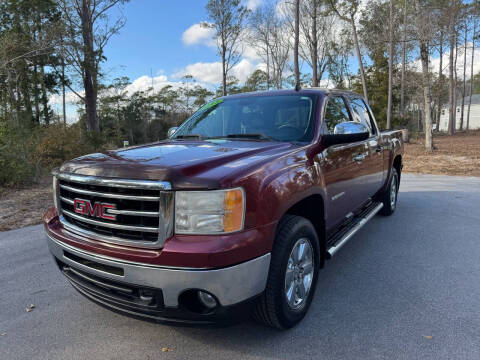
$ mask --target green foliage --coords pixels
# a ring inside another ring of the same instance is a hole
[[[23,120],[38,124],[42,122],[48,124],[52,116],[52,112],[48,104],[48,94],[54,92],[60,80],[54,68],[59,62],[58,56],[54,52],[54,44],[61,31],[60,13],[54,0],[6,0],[0,3],[0,100],[0,110],[8,111],[17,120]]]
[[[100,96],[98,112],[101,134],[115,147],[122,146],[124,140],[128,140],[131,145],[161,140],[165,139],[169,128],[180,124],[194,111],[204,105],[213,95],[209,90],[195,84],[192,77],[188,77],[190,81],[179,88],[175,88],[170,85],[165,86],[153,93],[153,89],[136,92],[130,95],[126,93],[125,89],[129,83],[128,79],[115,79],[113,85],[106,87]],[[234,80],[231,84],[237,84]]]
[[[0,186],[7,186],[31,183],[47,173],[54,167],[58,166],[66,160],[74,158],[84,154],[100,150],[104,147],[105,139],[94,139],[82,130],[78,125],[66,126],[62,124],[53,124],[45,127],[36,125],[24,126],[3,126],[0,130],[0,169]]]
[[[259,69],[257,69],[252,73],[246,81],[243,89],[247,92],[266,90],[267,90],[267,74],[266,72]]]
[[[386,112],[388,97],[388,60],[381,48],[377,48],[376,51],[370,54],[373,64],[365,69],[365,73],[369,99],[369,104],[374,114],[376,120],[380,128],[385,128],[386,124]],[[359,77],[354,77],[352,84],[353,91],[362,94],[362,85]],[[398,100],[394,91],[393,103],[397,104]],[[393,119],[392,124],[396,124],[400,125],[399,119]]]
[[[84,131],[76,124],[70,126],[66,126],[62,124],[55,124],[40,129],[35,146],[35,151],[31,158],[34,159],[35,163],[48,170],[61,165],[65,161],[86,154],[101,150],[105,147],[102,145],[107,142],[105,137],[101,137]]]
[[[37,165],[31,156],[34,152],[35,146],[38,140],[36,136],[32,136],[32,130],[25,127],[18,127],[14,128],[3,126],[0,130],[0,186],[19,184],[25,183],[25,179],[31,179],[35,177],[37,172]]]

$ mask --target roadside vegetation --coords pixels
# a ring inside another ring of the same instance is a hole
[[[88,153],[121,147],[126,140],[130,146],[165,139],[168,128],[178,125],[201,106],[214,97],[242,92],[295,87],[324,86],[350,89],[365,95],[381,127],[387,129],[409,128],[412,139],[422,133],[423,140],[407,146],[408,153],[417,153],[408,169],[419,172],[422,167],[421,159],[438,161],[448,143],[453,145],[452,152],[460,151],[464,138],[473,139],[473,149],[480,138],[476,135],[432,138],[434,124],[438,122],[443,107],[454,109],[468,105],[468,95],[480,92],[480,74],[473,73],[474,55],[473,48],[478,47],[479,29],[479,1],[443,0],[370,0],[365,3],[358,0],[265,0],[252,12],[242,0],[206,0],[207,19],[202,26],[214,29],[219,59],[222,64],[222,82],[216,87],[205,87],[189,74],[184,74],[180,83],[136,92],[126,91],[131,82],[126,76],[110,79],[105,69],[108,62],[104,50],[111,37],[122,31],[127,19],[114,9],[123,6],[128,0],[3,0],[0,6],[0,191],[42,183],[51,169],[68,159]],[[264,62],[243,84],[233,76],[232,70],[248,47]],[[454,112],[450,114],[448,134],[453,135],[457,126],[462,130],[468,130],[470,112],[462,112],[459,125],[455,123]],[[67,99],[72,94],[78,103],[78,122],[67,121]],[[54,111],[49,100],[54,96],[63,100],[62,111]],[[442,58],[449,54],[448,59],[434,68],[432,58]],[[420,156],[421,146],[428,152]],[[358,71],[352,69],[351,63],[357,64]],[[474,169],[465,173],[477,174]]]

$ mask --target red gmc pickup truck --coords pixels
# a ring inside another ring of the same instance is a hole
[[[284,329],[292,327],[304,317],[312,301],[320,269],[375,214],[391,215],[395,211],[402,167],[403,146],[400,131],[380,132],[370,108],[360,95],[337,90],[301,89],[249,93],[219,98],[205,105],[180,126],[169,131],[169,139],[152,144],[88,155],[64,163],[53,175],[54,205],[43,217],[49,248],[59,268],[76,290],[91,300],[112,310],[145,319],[164,322],[210,324],[242,318],[247,310],[269,326]]]

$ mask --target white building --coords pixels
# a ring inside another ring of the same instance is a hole
[[[472,97],[470,112],[469,129],[472,130],[476,129],[480,129],[480,94],[473,94]],[[440,124],[439,131],[448,131],[449,110],[448,106],[441,109]],[[461,103],[461,99],[457,99],[456,118],[456,129],[460,129]],[[464,114],[463,129],[465,129],[466,125],[468,109],[468,105],[469,97],[467,96],[464,101]]]

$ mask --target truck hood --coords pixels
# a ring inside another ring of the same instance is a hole
[[[173,188],[217,188],[227,185],[231,185],[232,181],[246,175],[265,163],[293,150],[299,147],[289,143],[277,142],[216,140],[198,141],[182,140],[180,141],[165,141],[153,144],[87,155],[74,159],[63,164],[60,171],[83,175],[116,178],[170,181]]]

